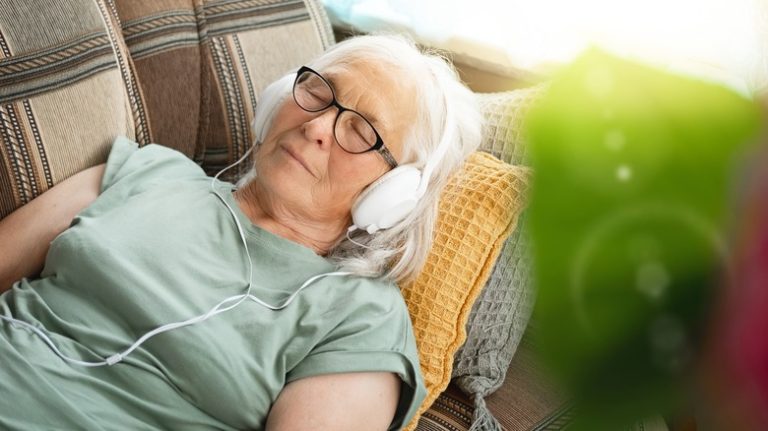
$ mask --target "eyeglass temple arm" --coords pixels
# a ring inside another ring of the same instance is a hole
[[[393,170],[395,168],[399,165],[398,164],[389,150],[384,146],[380,147],[378,151]]]

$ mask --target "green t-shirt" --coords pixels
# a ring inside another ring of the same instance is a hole
[[[330,373],[365,371],[391,371],[404,381],[393,429],[406,425],[425,396],[412,328],[405,304],[396,285],[378,280],[351,276],[324,277],[307,287],[284,310],[272,311],[252,301],[198,324],[157,335],[115,366],[89,368],[64,362],[31,330],[0,320],[0,429],[263,429],[270,407],[286,384],[302,377]],[[225,298],[246,292],[248,271],[247,257],[232,216],[210,189],[210,180],[198,165],[176,151],[154,144],[142,148],[125,138],[117,138],[109,156],[99,197],[73,220],[71,227],[52,241],[40,279],[22,279],[0,297],[0,313],[43,326],[65,355],[93,362],[125,349],[143,334],[166,323],[184,320],[204,313]],[[311,276],[336,270],[327,260],[305,247],[252,225],[232,197],[232,184],[220,183],[216,188],[233,209],[245,231],[253,265],[253,295],[271,304],[279,304]]]

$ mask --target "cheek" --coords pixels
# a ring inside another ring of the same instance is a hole
[[[330,176],[326,191],[327,195],[331,200],[343,205],[349,211],[357,198],[368,186],[382,175],[387,169],[375,163],[365,163],[359,160],[346,161],[346,162],[339,160],[336,166],[333,165],[334,161],[330,167],[333,174]],[[365,156],[354,156],[350,155],[356,159],[361,158],[365,159]]]
[[[259,144],[255,153],[254,154],[254,160],[253,164],[257,173],[265,173],[274,165],[268,161],[274,155],[275,141],[268,136],[266,140]]]
[[[374,153],[359,155],[349,154],[338,148],[338,154],[332,155],[330,161],[329,172],[333,173],[333,180],[342,183],[346,189],[350,189],[359,192],[377,179],[386,172],[388,168],[383,160],[376,160],[381,157]]]
[[[299,178],[296,167],[290,164],[287,158],[282,155],[282,151],[278,145],[276,140],[272,140],[262,143],[258,153],[255,156],[254,166],[258,177],[261,177],[261,182],[270,184],[272,188],[276,188],[281,190],[299,182]]]
[[[263,156],[256,161],[257,180],[262,186],[264,191],[268,193],[271,198],[284,204],[294,206],[307,207],[312,200],[312,190],[313,184],[311,180],[297,175],[297,171],[295,167],[286,163],[278,157]]]
[[[276,139],[276,137],[290,129],[300,126],[304,122],[311,118],[311,115],[298,107],[289,95],[279,108],[273,117],[268,129],[264,137],[264,142]]]

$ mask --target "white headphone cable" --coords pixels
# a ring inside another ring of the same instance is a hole
[[[240,163],[249,155],[253,148],[253,145],[239,160],[221,170],[212,178],[210,187],[215,196],[225,205],[235,221],[238,231],[246,252],[246,256],[249,264],[248,278],[249,282],[245,293],[228,297],[217,304],[205,313],[183,321],[174,322],[162,325],[144,334],[126,349],[121,352],[110,355],[102,361],[83,361],[66,356],[58,348],[48,335],[39,328],[27,322],[0,314],[0,318],[13,324],[19,324],[31,330],[43,340],[61,359],[74,364],[86,367],[110,366],[121,362],[124,358],[149,339],[161,333],[202,322],[218,314],[234,309],[247,299],[251,300],[271,310],[280,310],[288,306],[301,291],[319,278],[330,276],[344,276],[349,275],[353,273],[340,271],[315,275],[306,281],[280,305],[271,305],[251,294],[253,283],[253,264],[243,229],[234,211],[231,207],[215,188],[215,182],[222,173]],[[233,304],[222,308],[226,303],[237,301]]]
[[[349,241],[358,246],[369,250],[377,250],[376,248],[368,246],[368,245],[360,243],[351,238],[350,234],[355,231],[359,230],[363,230],[354,225],[349,226],[346,231],[346,237]]]
[[[332,272],[314,276],[306,281],[303,285],[287,298],[282,304],[275,306],[267,303],[252,294],[242,294],[229,297],[223,300],[204,314],[182,321],[165,324],[146,333],[133,343],[130,347],[119,353],[114,354],[101,361],[92,362],[88,361],[83,361],[66,356],[59,350],[49,336],[39,328],[27,322],[0,314],[0,318],[14,324],[19,324],[24,326],[36,333],[59,357],[68,362],[87,367],[94,367],[108,365],[113,365],[121,361],[147,340],[161,333],[202,322],[209,318],[234,308],[247,298],[271,310],[279,310],[284,308],[292,302],[299,292],[319,278],[327,276],[340,276],[352,274],[347,272]],[[235,304],[225,308],[220,308],[223,304],[237,300]]]

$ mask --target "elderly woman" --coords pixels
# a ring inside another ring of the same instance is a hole
[[[444,59],[418,51],[411,42],[392,36],[364,36],[339,43],[315,61],[269,86],[260,102],[254,122],[257,138],[253,173],[234,186],[206,176],[199,166],[174,150],[153,144],[142,148],[124,138],[116,139],[106,163],[76,174],[0,222],[0,322],[0,394],[0,427],[4,429],[185,429],[372,430],[399,429],[412,418],[425,393],[407,309],[396,285],[413,277],[420,270],[430,246],[440,190],[479,140],[479,116],[471,95]]]

